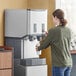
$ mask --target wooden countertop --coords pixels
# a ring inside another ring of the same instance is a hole
[[[4,52],[13,51],[13,48],[8,46],[0,46],[0,52]]]
[[[12,50],[13,48],[9,46],[0,46],[1,49],[8,50]]]

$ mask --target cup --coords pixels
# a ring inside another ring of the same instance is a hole
[[[41,55],[41,51],[36,51],[37,53],[37,55]]]

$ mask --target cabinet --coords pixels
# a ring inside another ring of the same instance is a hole
[[[6,69],[4,70],[0,70],[0,76],[12,76],[12,69]]]
[[[71,53],[72,54],[73,66],[71,72],[71,76],[76,76],[76,50],[72,50]]]
[[[10,49],[5,47],[0,47],[0,76],[12,76],[13,74],[13,51],[12,50],[14,49]]]

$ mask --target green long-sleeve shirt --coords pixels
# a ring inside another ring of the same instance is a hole
[[[71,33],[70,29],[64,26],[58,26],[54,28],[53,28],[48,31],[48,34],[46,38],[45,39],[38,48],[38,50],[41,50],[47,48],[49,46],[51,46],[52,62],[52,65],[55,66],[59,66],[57,67],[62,66],[62,67],[67,66],[72,66],[72,58],[70,52],[70,47]]]

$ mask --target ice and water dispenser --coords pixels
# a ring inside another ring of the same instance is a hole
[[[47,76],[47,70],[46,59],[44,58],[39,58],[39,53],[41,52],[37,53],[37,52],[35,48],[36,48],[36,44],[39,44],[40,38],[44,37],[45,35],[46,30],[47,32],[47,10],[45,9],[6,9],[5,12],[5,43],[6,45],[14,47],[14,60],[15,64],[14,65],[14,75],[17,76]]]

